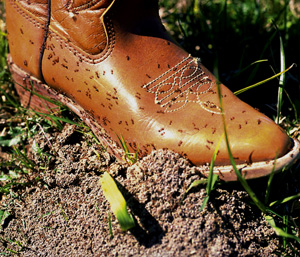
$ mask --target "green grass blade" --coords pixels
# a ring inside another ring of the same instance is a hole
[[[262,51],[261,52],[260,57],[259,59],[264,56],[266,51],[268,50],[266,49],[269,49],[271,44],[273,40],[277,34],[277,31],[275,31],[270,37],[267,42],[264,42],[264,47]],[[256,75],[258,71],[259,66],[256,66],[255,68],[249,77],[245,84],[248,85],[251,80],[252,82],[252,80]]]
[[[283,226],[284,224],[283,231],[286,233],[288,233],[288,217],[289,216],[285,215],[283,217]],[[286,249],[287,240],[286,239],[288,238],[284,237],[283,238],[283,249]]]
[[[84,124],[73,121],[67,118],[62,117],[58,117],[54,115],[44,113],[35,111],[32,111],[38,115],[43,116],[47,118],[49,118],[55,121],[60,121],[64,123],[68,123],[72,125],[76,125],[80,127],[87,127]]]
[[[300,198],[300,193],[297,194],[292,196],[290,196],[280,200],[274,201],[268,205],[271,206],[269,207],[274,206],[288,202],[292,200]]]
[[[8,218],[11,214],[6,210],[0,210],[0,229],[1,227],[4,223],[6,218]]]
[[[122,135],[120,135],[120,137],[116,134],[121,145],[126,155],[129,153],[129,150],[125,141]]]
[[[69,220],[69,219],[65,212],[62,208],[60,204],[59,206],[61,213],[61,214],[67,223]]]
[[[280,76],[279,81],[278,95],[277,104],[277,116],[275,120],[275,121],[278,125],[281,117],[282,103],[282,96],[285,83],[285,72],[282,71],[284,71],[286,67],[285,60],[285,54],[284,50],[283,41],[281,36],[279,33],[280,45],[280,71],[283,72]]]
[[[291,105],[294,112],[295,119],[297,122],[298,118],[298,115],[297,108],[290,96],[286,90],[284,90],[285,93],[289,101],[290,105]]]
[[[232,76],[235,77],[236,77],[240,75],[245,71],[249,69],[249,68],[255,64],[258,64],[263,62],[267,62],[269,60],[267,59],[261,59],[263,60],[258,60],[250,64],[243,68],[242,68]]]
[[[108,218],[109,230],[110,237],[112,240],[114,236],[113,235],[112,224],[111,217],[111,213],[109,210],[108,214]]]
[[[138,157],[138,152],[139,150],[138,147],[135,153],[130,153],[130,152],[125,140],[124,139],[122,135],[120,135],[120,137],[115,133],[125,153],[125,155],[123,159],[129,164],[131,165],[135,163],[136,161],[137,163]]]
[[[250,187],[245,179],[237,168],[236,164],[231,151],[228,135],[226,125],[225,116],[223,108],[222,96],[221,91],[220,83],[217,83],[217,87],[220,105],[221,110],[222,114],[223,123],[225,139],[226,144],[229,157],[232,166],[239,181],[249,195],[252,200],[260,210],[264,213],[266,213],[266,208],[264,204],[260,201],[254,192]]]
[[[128,213],[127,209],[127,205],[125,200],[123,196],[119,190],[115,182],[111,176],[109,175],[110,174],[106,172],[101,176],[100,181],[101,185],[105,198],[107,199],[111,206],[111,208],[113,212],[117,218],[122,230],[125,231],[134,227],[135,225],[134,219],[133,219],[132,215]]]
[[[272,171],[268,179],[268,181],[265,195],[265,199],[264,203],[267,204],[269,202],[269,198],[271,190],[271,186],[273,179],[273,178],[275,174],[275,170],[277,158],[278,157],[276,153],[275,161],[273,166]]]
[[[207,184],[207,178],[202,178],[204,179],[201,179],[193,181],[183,195],[180,201],[180,205],[185,198],[191,189],[194,188],[198,187],[198,186]]]
[[[247,91],[254,88],[267,82],[275,78],[280,76],[288,71],[293,67],[294,67],[295,64],[293,64],[286,69],[268,78],[264,80],[249,86],[234,92],[235,95],[238,95]]]
[[[214,188],[215,186],[215,184],[218,180],[218,175],[214,174],[213,173],[214,164],[218,153],[220,144],[224,136],[224,134],[222,134],[214,151],[211,163],[210,164],[210,170],[208,178],[208,180],[206,190],[208,196]]]
[[[13,96],[8,94],[1,88],[0,87],[1,94],[4,95],[8,103],[12,106],[16,108],[19,108],[20,106],[20,104],[18,100]]]
[[[52,99],[51,98],[38,93],[34,90],[34,86],[32,82],[30,83],[32,88],[33,89],[30,89],[18,83],[18,86],[22,87],[23,89],[40,98],[41,99],[46,101],[55,105],[57,105],[57,107],[62,107],[63,105],[62,103],[56,100]]]
[[[208,194],[204,199],[201,206],[200,211],[202,211],[205,207],[206,206],[210,196]]]
[[[224,133],[220,138],[216,147],[213,154],[212,160],[210,164],[210,169],[208,178],[207,182],[206,191],[207,195],[204,200],[200,209],[201,212],[205,207],[208,201],[212,190],[214,190],[216,184],[219,178],[220,177],[216,174],[213,174],[213,170],[215,161],[217,156],[220,144],[224,136]]]
[[[191,189],[199,186],[200,185],[207,184],[207,179],[199,179],[201,180],[196,180],[192,182],[188,188],[185,193],[185,195],[188,194],[188,193]]]
[[[35,166],[35,163],[28,158],[26,154],[21,152],[14,144],[12,147],[14,152],[13,152],[15,156],[13,156],[17,159],[16,160],[20,161],[25,167],[29,169],[34,170]],[[23,147],[24,149],[24,153],[25,151],[25,147]]]
[[[199,17],[201,12],[200,9],[199,5],[199,1],[198,0],[194,0],[193,7],[193,14],[196,18],[198,16]]]
[[[296,236],[290,234],[281,229],[282,228],[277,227],[273,218],[274,217],[272,217],[268,215],[266,215],[265,218],[266,220],[275,231],[277,235],[285,238],[289,238],[295,240],[299,243],[300,243],[300,238]]]
[[[6,248],[6,250],[14,254],[18,254],[18,252],[13,250],[9,248]]]

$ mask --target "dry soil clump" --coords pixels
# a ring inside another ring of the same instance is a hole
[[[2,198],[1,204],[11,213],[2,226],[0,235],[3,239],[0,244],[0,252],[7,252],[7,248],[20,252],[20,256],[186,256],[278,256],[274,253],[278,250],[279,240],[274,231],[267,223],[259,210],[251,204],[247,195],[237,184],[220,187],[213,192],[206,207],[201,211],[202,202],[206,195],[205,187],[198,187],[185,194],[192,182],[202,178],[197,169],[184,158],[172,152],[160,150],[154,152],[147,157],[130,166],[119,163],[107,153],[90,137],[83,136],[73,125],[66,125],[62,133],[36,135],[29,148],[38,145],[42,152],[50,152],[52,156],[44,171],[39,174],[39,183],[29,185],[21,190],[19,197],[8,196]],[[122,232],[114,216],[112,218],[113,238],[109,232],[108,214],[110,207],[102,192],[99,177],[103,171],[108,171],[114,178],[127,201],[128,207],[135,219],[137,226],[129,231]],[[30,157],[39,165],[45,165],[45,157],[31,149]],[[11,244],[8,239],[21,244]]]

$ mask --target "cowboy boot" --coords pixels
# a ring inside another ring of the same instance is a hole
[[[140,157],[144,156],[156,149],[169,149],[184,155],[207,176],[214,151],[217,147],[217,157],[215,162],[214,173],[224,180],[236,180],[237,178],[230,164],[224,134],[222,115],[223,110],[225,118],[231,150],[241,172],[247,179],[260,177],[270,174],[275,166],[275,172],[292,163],[299,157],[299,146],[298,141],[290,139],[283,130],[268,118],[237,98],[227,87],[220,83],[221,96],[224,108],[221,110],[218,91],[218,81],[201,63],[199,59],[191,56],[174,42],[162,25],[158,13],[158,1],[154,0],[47,0],[6,0],[8,37],[10,50],[9,65],[23,104],[36,108],[53,107],[38,98],[35,92],[62,102],[80,116],[92,129],[100,140],[116,156],[124,155],[118,142],[121,136],[125,139],[130,151],[138,151]]]

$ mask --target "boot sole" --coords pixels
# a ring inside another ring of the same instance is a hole
[[[51,99],[66,106],[82,119],[91,129],[103,146],[107,146],[108,151],[120,160],[124,162],[125,151],[107,134],[103,127],[100,126],[92,116],[74,101],[63,94],[51,88],[22,69],[15,64],[13,62],[10,55],[8,55],[7,60],[15,85],[16,90],[19,95],[22,106],[29,108],[41,113],[55,114],[55,108],[56,110],[58,105],[46,99]],[[275,173],[294,164],[300,156],[300,148],[299,143],[296,139],[291,139],[293,142],[293,147],[287,154],[275,160],[257,162],[249,164],[239,164],[237,167],[245,179],[253,179],[269,175],[273,172]],[[214,166],[214,174],[218,174],[221,180],[228,181],[236,181],[237,177],[231,164],[224,166]],[[197,167],[201,173],[208,177],[209,173],[209,165],[206,165]]]

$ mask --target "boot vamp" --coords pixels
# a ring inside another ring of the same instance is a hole
[[[202,164],[209,163],[221,137],[224,132],[216,80],[200,63],[171,41],[163,38],[141,35],[127,32],[116,26],[108,28],[109,43],[105,51],[98,55],[90,55],[72,43],[64,40],[60,35],[52,32],[49,37],[43,65],[46,80],[49,85],[67,94],[88,111],[107,131],[116,141],[118,136],[122,135],[133,152],[139,149],[140,156],[147,154],[154,149],[167,148],[185,155],[195,164]],[[269,119],[238,99],[225,86],[221,85],[221,89],[227,128],[234,157],[238,163],[269,160],[286,153],[290,145],[290,140],[282,130]],[[227,150],[223,138],[218,150],[217,164],[229,164]]]

